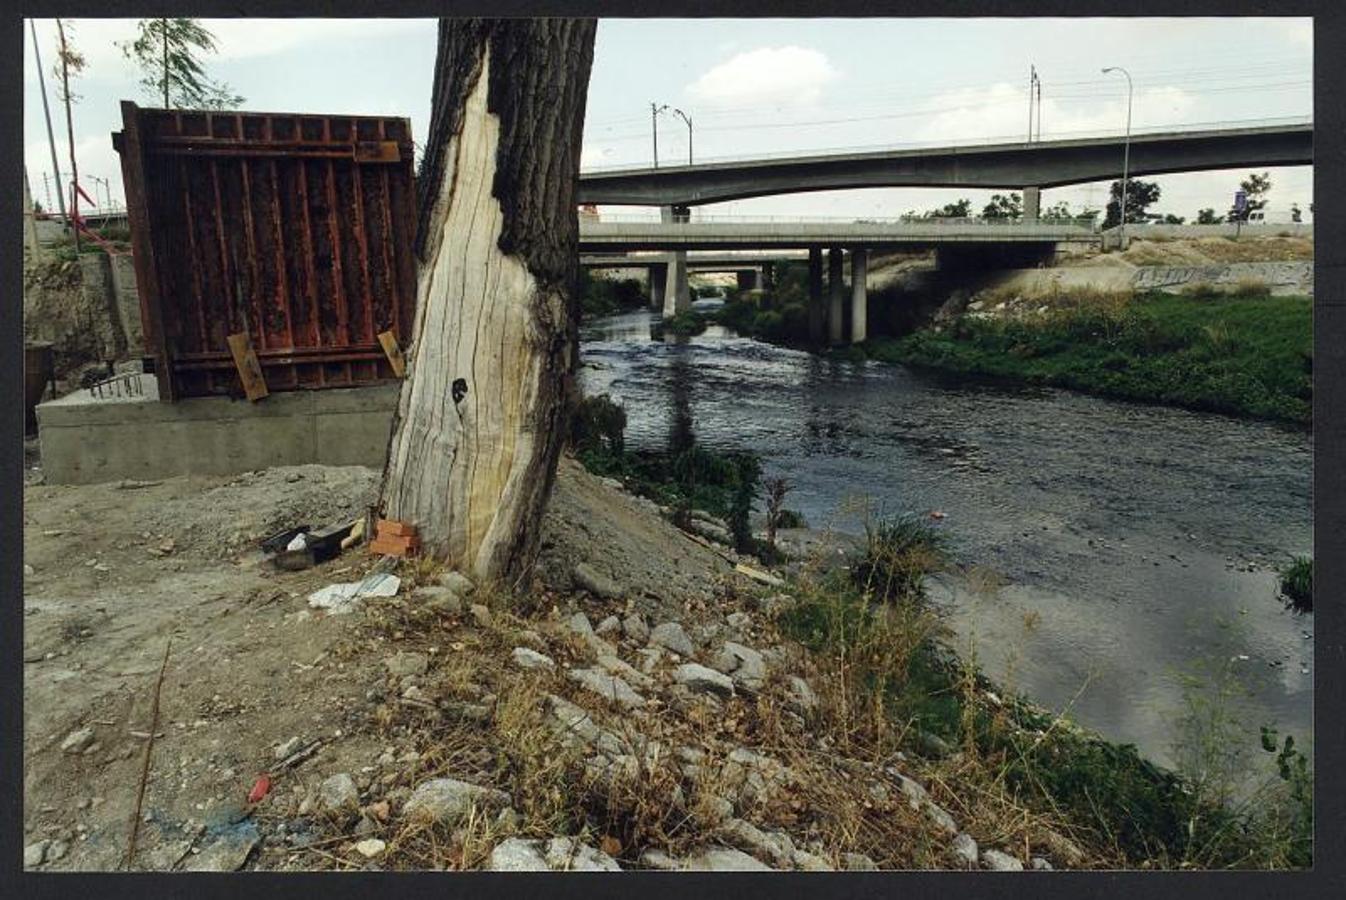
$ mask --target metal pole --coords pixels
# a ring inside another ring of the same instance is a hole
[[[652,128],[653,148],[653,167],[658,168],[657,141],[657,116],[660,111],[666,107],[661,107],[651,101]]]
[[[1128,80],[1128,90],[1126,126],[1124,141],[1124,158],[1122,174],[1122,182],[1119,209],[1119,237],[1121,250],[1126,250],[1126,210],[1125,206],[1128,192],[1129,136],[1131,123],[1132,101],[1133,90],[1131,77],[1125,68],[1117,66],[1104,68],[1103,73],[1114,71],[1120,71]]]
[[[168,53],[169,44],[168,39],[168,20],[165,18],[160,18],[160,24],[163,41],[163,58],[164,80],[164,109],[170,109],[169,85],[170,83],[169,76]]]
[[[1030,78],[1028,95],[1029,99],[1029,114],[1028,135],[1027,139],[1030,143],[1033,138],[1033,91],[1036,78],[1034,66],[1030,65]]]
[[[32,36],[34,52],[38,71],[40,92],[41,93],[45,119],[57,187],[56,193],[59,211],[63,225],[67,224],[64,200],[61,190],[61,178],[56,147],[49,109],[48,99],[45,90],[45,82],[34,20],[30,19],[30,32]],[[50,196],[47,201],[50,205]]]
[[[682,118],[687,125],[689,134],[688,161],[689,167],[693,162],[693,137],[692,120],[680,109],[674,108],[672,111]]]

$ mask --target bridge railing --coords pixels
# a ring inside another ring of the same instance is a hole
[[[735,225],[754,225],[803,224],[890,225],[897,226],[926,225],[956,227],[967,226],[1003,228],[1052,226],[1075,227],[1093,232],[1099,230],[1096,217],[1040,217],[1034,220],[1018,218],[900,216],[896,217],[844,216],[789,216],[695,215],[689,220],[666,222],[657,214],[617,213],[597,216],[580,215],[581,225],[625,224],[676,225],[724,224]]]
[[[701,157],[694,165],[661,165],[660,170],[689,170],[701,165],[862,153],[877,153],[888,151],[992,146],[1003,144],[1029,144],[1022,134],[948,140],[928,140],[838,147],[808,148],[765,152]],[[1293,116],[1240,120],[1228,120],[1188,123],[1178,126],[1133,127],[1130,132],[1132,138],[1152,135],[1268,127],[1312,126],[1313,116]],[[1125,129],[1111,129],[1049,132],[1030,143],[1048,143],[1053,140],[1066,141],[1125,137]],[[586,167],[581,170],[581,176],[592,174],[618,174],[624,172],[651,172],[651,166],[642,162],[627,162]]]

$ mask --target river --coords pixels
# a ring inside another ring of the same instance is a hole
[[[694,338],[667,342],[651,339],[654,317],[643,311],[588,322],[581,330],[582,388],[586,394],[608,393],[626,408],[628,447],[662,449],[679,413],[689,417],[698,442],[709,448],[757,452],[767,475],[783,475],[794,486],[785,505],[802,513],[811,527],[863,533],[864,506],[884,512],[937,513],[957,561],[993,577],[938,576],[933,592],[962,652],[972,652],[989,676],[1115,740],[1132,743],[1157,763],[1173,765],[1175,732],[1189,676],[1213,687],[1205,672],[1225,670],[1239,687],[1233,709],[1244,724],[1246,759],[1257,759],[1257,726],[1273,723],[1302,745],[1312,737],[1313,618],[1285,610],[1276,594],[1276,570],[1291,554],[1311,551],[1311,437],[1305,432],[1230,417],[1114,401],[1056,389],[1014,387],[872,362],[845,362],[742,338],[716,325]]]

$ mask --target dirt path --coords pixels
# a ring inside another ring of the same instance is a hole
[[[308,593],[331,582],[357,580],[377,559],[361,549],[304,572],[279,572],[263,562],[255,543],[261,537],[300,521],[315,526],[355,516],[372,500],[378,473],[368,469],[306,466],[273,469],[231,478],[179,478],[144,485],[26,486],[24,511],[25,607],[25,846],[47,842],[45,869],[116,869],[125,854],[158,671],[170,634],[172,643],[141,827],[137,868],[170,869],[208,838],[228,833],[242,819],[242,802],[259,773],[276,769],[275,747],[294,738],[324,740],[318,755],[278,778],[272,791],[297,798],[311,790],[321,774],[350,771],[367,784],[383,746],[369,731],[388,647],[350,653],[352,642],[367,640],[361,615],[329,616],[307,605]],[[547,526],[542,574],[555,591],[569,589],[574,561],[585,559],[603,576],[620,575],[631,606],[648,614],[709,598],[712,581],[732,568],[722,556],[684,537],[641,505],[565,460]],[[81,750],[62,750],[63,741],[83,728],[93,732]]]

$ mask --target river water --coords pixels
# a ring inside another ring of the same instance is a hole
[[[1258,725],[1274,724],[1302,745],[1312,737],[1313,619],[1286,611],[1276,596],[1276,566],[1311,549],[1311,438],[1306,432],[1214,415],[1108,400],[1055,389],[1023,388],[928,373],[888,364],[842,362],[746,339],[715,326],[695,338],[666,342],[650,338],[654,317],[643,311],[593,321],[582,328],[582,389],[589,395],[606,392],[626,407],[628,447],[662,449],[680,416],[689,418],[698,442],[714,449],[751,451],[762,456],[765,475],[782,475],[794,485],[785,505],[802,512],[810,526],[863,534],[864,510],[945,514],[936,519],[961,566],[978,568],[976,577],[940,576],[933,592],[963,653],[971,652],[989,676],[1115,740],[1132,743],[1160,764],[1173,765],[1174,726],[1184,705],[1184,683],[1216,684],[1207,673],[1222,669],[1237,687],[1234,709],[1245,726],[1247,758],[1255,759]]]

